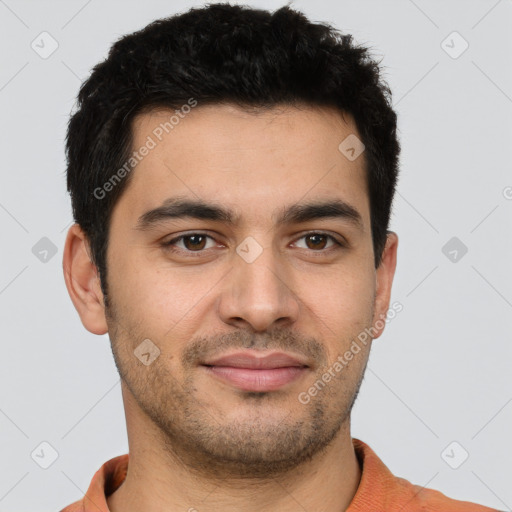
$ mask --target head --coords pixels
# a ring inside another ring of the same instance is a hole
[[[273,13],[218,3],[155,22],[115,43],[105,61],[97,65],[80,90],[77,109],[70,121],[67,139],[67,179],[75,222],[66,239],[64,273],[68,289],[85,327],[96,335],[108,332],[122,381],[126,411],[149,424],[172,454],[241,475],[267,474],[295,467],[326,447],[347,425],[363,375],[371,342],[361,343],[355,356],[338,372],[333,366],[366,328],[373,327],[372,339],[384,330],[373,326],[386,315],[396,260],[397,236],[387,229],[398,170],[399,145],[389,91],[367,49],[327,25],[314,23],[286,6]],[[223,354],[244,350],[279,351],[294,354],[304,366],[296,378],[276,389],[249,390],[212,375],[208,364]],[[333,378],[306,402],[298,398],[328,372]]]

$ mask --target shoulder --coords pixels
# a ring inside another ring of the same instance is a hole
[[[84,512],[84,504],[82,499],[71,504],[60,510],[60,512]]]
[[[436,490],[415,485],[402,478],[395,477],[397,491],[402,495],[399,499],[399,504],[408,512],[496,512],[496,510],[475,503],[453,499]]]
[[[496,510],[478,504],[452,499],[438,491],[412,484],[408,480],[395,476],[368,445],[357,439],[353,439],[353,445],[361,467],[361,480],[355,496],[347,512],[365,512],[372,511],[387,512],[391,511],[412,512],[496,512]]]

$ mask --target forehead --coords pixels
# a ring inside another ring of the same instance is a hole
[[[230,205],[234,211],[250,210],[252,216],[269,217],[284,205],[306,200],[339,198],[351,204],[357,204],[364,221],[369,223],[369,212],[363,154],[354,160],[348,159],[338,146],[349,137],[360,137],[351,116],[328,108],[279,106],[271,109],[247,112],[236,106],[223,104],[203,106],[174,111],[160,110],[142,114],[136,117],[133,123],[132,151],[139,152],[146,146],[150,148],[135,166],[131,182],[119,202],[128,201],[132,212],[140,212],[157,206],[172,196],[187,196],[193,199],[213,199],[219,203]]]

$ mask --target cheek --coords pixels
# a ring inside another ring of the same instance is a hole
[[[144,329],[143,336],[165,344],[167,340],[173,340],[172,347],[177,347],[180,339],[186,339],[204,317],[204,309],[209,307],[211,298],[209,294],[213,283],[219,280],[213,273],[199,272],[190,272],[184,269],[166,267],[145,261],[132,261],[127,264],[119,260],[116,275],[112,280],[115,284],[112,294],[119,312],[127,323],[133,326],[136,325],[139,333]]]
[[[362,268],[350,275],[341,273],[337,276],[331,272],[328,279],[323,281],[324,285],[320,286],[321,279],[317,281],[318,286],[304,285],[302,291],[298,294],[304,304],[305,323],[313,322],[319,338],[324,339],[331,359],[337,357],[364,329],[371,325],[374,305],[373,301],[374,285],[371,272]]]
[[[359,267],[348,269],[341,267],[338,269],[332,268],[313,279],[309,277],[303,281],[301,295],[305,301],[313,305],[319,310],[330,314],[346,316],[350,318],[364,313],[373,305],[374,283],[373,273],[366,268]]]

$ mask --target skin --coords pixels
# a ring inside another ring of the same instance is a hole
[[[109,333],[114,357],[122,379],[122,393],[126,416],[130,458],[126,481],[107,500],[113,512],[195,511],[345,511],[356,491],[362,473],[351,442],[350,413],[364,373],[371,342],[361,348],[348,365],[305,405],[298,400],[348,349],[359,333],[377,323],[388,311],[398,243],[397,234],[389,232],[381,264],[375,268],[363,155],[351,162],[337,148],[348,135],[358,133],[352,118],[329,108],[283,107],[251,114],[232,105],[197,106],[134,168],[132,179],[113,211],[107,257],[110,308],[105,308],[97,271],[89,256],[88,241],[77,224],[69,228],[63,262],[67,289],[86,329],[95,334]],[[294,353],[306,359],[309,368],[299,378],[274,391],[250,394],[209,374],[199,362],[247,346],[255,350],[276,349]],[[175,195],[216,202],[235,211],[241,217],[236,224],[191,218],[169,219],[146,231],[136,230],[138,217]],[[343,218],[325,218],[284,226],[275,225],[273,215],[296,202],[341,199],[357,210],[362,220],[360,227]],[[156,111],[138,116],[133,123],[133,148],[140,148],[157,125],[168,120],[170,112]],[[235,250],[250,235],[262,248],[261,254],[249,264]],[[133,352],[147,338],[161,351],[150,365],[144,365]],[[162,244],[181,235],[199,233],[213,238],[183,240],[175,245],[176,253]],[[346,246],[340,247],[328,238],[312,239],[305,236],[313,231],[331,235]]]

